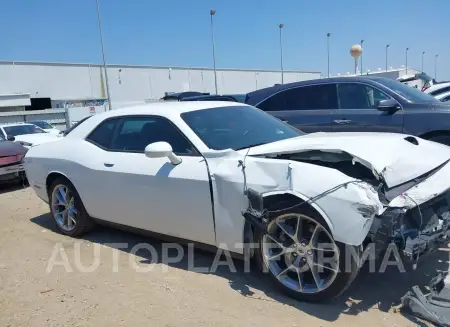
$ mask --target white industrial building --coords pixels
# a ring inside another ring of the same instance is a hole
[[[48,107],[62,107],[69,102],[81,103],[96,100],[100,101],[106,99],[106,81],[102,65],[92,64],[53,63],[0,61],[0,94],[29,94],[33,103],[34,98],[48,98],[51,103]],[[166,67],[119,65],[108,65],[108,74],[111,99],[112,103],[130,102],[161,98],[168,92],[195,91],[215,93],[214,73],[213,69],[203,68]],[[244,93],[276,84],[281,82],[281,71],[222,69],[217,69],[218,94]],[[284,83],[320,78],[322,73],[316,72],[284,71]]]

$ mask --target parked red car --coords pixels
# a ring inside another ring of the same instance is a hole
[[[25,178],[25,174],[22,161],[27,151],[27,149],[18,143],[4,140],[4,138],[0,136],[0,182],[2,182],[17,179]]]

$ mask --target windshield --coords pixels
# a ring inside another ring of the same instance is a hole
[[[47,133],[45,131],[38,127],[34,125],[28,124],[30,125],[25,125],[5,126],[3,127],[5,132],[8,136],[15,136],[28,134],[45,133]]]
[[[398,81],[389,79],[381,79],[376,81],[385,86],[410,102],[417,103],[421,103],[425,102],[430,103],[440,102],[432,96],[428,94],[422,92],[416,88],[411,87],[404,84]]]
[[[237,150],[299,136],[304,134],[304,133],[268,114],[256,108],[248,106],[227,106],[200,110],[188,112],[181,114],[182,118],[204,143],[210,148],[216,150],[232,149]]]
[[[48,123],[44,121],[33,121],[35,122],[30,122],[28,123],[33,124],[43,129],[53,129],[53,126]]]

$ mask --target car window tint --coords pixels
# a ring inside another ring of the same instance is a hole
[[[22,125],[6,126],[5,125],[4,130],[8,136],[16,136],[30,134],[47,133],[39,127],[35,125],[25,124]]]
[[[337,108],[337,103],[336,86],[333,84],[325,84],[323,85],[316,85],[299,87],[285,90],[274,95],[257,106],[259,108],[265,111],[298,110],[308,110],[333,109]]]
[[[446,87],[444,87],[434,91],[430,92],[430,95],[435,96],[443,93],[448,92],[450,91],[450,86]]]
[[[450,95],[447,96],[441,99],[441,102],[445,102],[450,101]]]
[[[177,128],[166,119],[157,117],[129,117],[123,118],[123,122],[119,128],[116,136],[111,146],[111,150],[129,152],[144,152],[146,146],[152,143],[161,141],[169,143],[172,147],[174,153],[180,155],[195,155],[197,154],[193,146],[181,133]]]
[[[105,149],[109,149],[113,137],[114,131],[116,126],[120,119],[110,119],[100,123],[88,137],[87,140]]]
[[[338,85],[339,105],[340,109],[375,109],[380,101],[390,99],[390,97],[381,91],[377,89],[367,85],[356,83],[343,83]]]

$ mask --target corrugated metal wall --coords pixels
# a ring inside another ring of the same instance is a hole
[[[56,99],[104,98],[106,94],[105,79],[102,67],[98,65],[7,62],[0,62],[0,94],[9,93],[30,93],[30,97],[48,97]],[[161,98],[165,92],[177,92],[190,90],[214,93],[214,74],[211,69],[170,67],[155,67],[110,65],[108,69],[108,74],[112,101],[137,101]],[[229,93],[243,93],[280,83],[282,73],[275,71],[225,70],[218,69],[217,74],[218,92],[222,94]],[[297,72],[285,71],[284,76],[285,83],[311,79],[320,78],[320,72]]]

